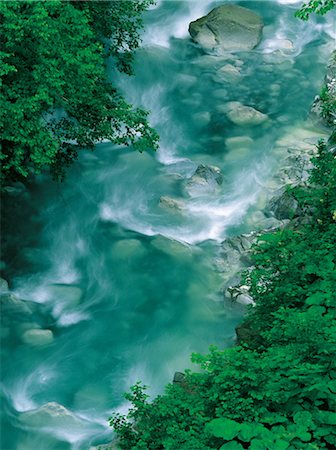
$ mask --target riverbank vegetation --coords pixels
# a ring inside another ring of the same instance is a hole
[[[142,27],[142,14],[153,0],[91,2],[57,1],[37,2],[2,2],[0,8],[2,49],[0,54],[2,86],[1,105],[2,151],[1,156],[3,181],[23,180],[48,168],[55,179],[63,179],[66,168],[77,158],[79,149],[93,149],[97,142],[107,139],[117,144],[132,145],[140,151],[157,146],[157,134],[147,123],[147,113],[128,104],[107,77],[106,66],[108,58],[118,70],[127,74],[132,73],[132,54],[139,44],[139,31]]]
[[[117,433],[120,449],[175,449],[270,450],[335,448],[336,444],[336,384],[335,349],[336,343],[335,316],[336,250],[336,153],[324,143],[320,141],[309,181],[288,190],[298,203],[301,213],[288,227],[262,235],[252,251],[253,269],[245,273],[245,283],[249,284],[256,306],[251,308],[243,324],[245,337],[235,347],[223,350],[212,348],[208,355],[193,355],[193,362],[200,364],[201,372],[187,371],[182,382],[168,386],[165,393],[148,403],[144,385],[136,384],[125,397],[134,404],[127,416],[115,415],[109,420]]]

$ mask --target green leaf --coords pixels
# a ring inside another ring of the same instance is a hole
[[[230,419],[218,418],[214,419],[209,423],[206,426],[207,431],[214,435],[215,437],[219,437],[227,440],[231,440],[237,436],[243,425]]]
[[[244,450],[244,447],[239,443],[235,441],[230,442],[226,443],[220,447],[220,450]]]

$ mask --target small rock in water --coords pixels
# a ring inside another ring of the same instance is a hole
[[[226,146],[231,150],[239,149],[249,147],[253,144],[253,139],[248,136],[239,136],[235,137],[227,138],[225,141]]]
[[[8,292],[9,288],[8,283],[5,279],[1,278],[0,279],[0,294],[2,294]]]
[[[49,295],[52,299],[56,301],[60,301],[70,307],[79,305],[83,295],[83,291],[77,286],[62,284],[55,284],[48,286],[48,291]]]
[[[228,98],[228,91],[225,89],[217,89],[212,92],[212,96],[216,99],[225,100]]]
[[[208,125],[209,124],[211,120],[211,116],[210,112],[206,111],[202,111],[204,112],[200,112],[196,113],[192,116],[193,122],[199,126],[203,127]]]
[[[263,123],[268,119],[267,115],[257,110],[252,107],[243,105],[238,102],[230,102],[227,106],[228,110],[227,112],[227,116],[230,120],[232,122],[236,125],[241,126],[254,126],[259,125]]]
[[[175,199],[168,196],[161,196],[159,202],[159,206],[161,207],[170,209],[170,210],[179,212],[183,211],[184,208],[185,210],[185,203],[181,200]]]
[[[236,79],[236,78],[241,76],[241,74],[238,68],[237,68],[231,64],[226,64],[226,65],[222,67],[217,71],[217,75],[219,78],[220,79]]]
[[[215,189],[219,185],[223,184],[223,176],[220,169],[216,166],[200,164],[191,178],[187,181],[185,189],[188,194],[192,196],[194,195],[201,194],[206,191]]]
[[[53,340],[53,334],[51,330],[43,329],[30,329],[32,330],[27,330],[22,336],[22,341],[26,344],[37,346],[40,346],[49,344],[54,341]]]
[[[246,8],[234,5],[222,5],[212,10],[209,14],[190,23],[189,28],[189,32],[193,40],[201,46],[205,51],[214,50],[220,53],[227,51],[249,51],[258,45],[262,36],[263,23],[261,17],[254,12]]]
[[[138,258],[143,257],[146,253],[146,249],[141,242],[137,239],[123,239],[115,243],[112,248],[112,255],[120,259]]]

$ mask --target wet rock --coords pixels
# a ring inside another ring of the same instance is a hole
[[[185,203],[181,200],[175,199],[171,197],[167,196],[161,196],[159,202],[159,206],[163,208],[166,208],[176,212],[180,212],[184,210],[185,208]]]
[[[0,279],[0,294],[2,294],[8,292],[9,288],[8,286],[8,282],[5,279],[1,278]]]
[[[4,316],[15,319],[20,320],[25,320],[30,317],[33,313],[33,308],[32,310],[31,302],[27,302],[18,298],[12,294],[8,293],[9,294],[2,294],[0,297],[0,303],[2,316]]]
[[[53,342],[53,334],[51,330],[45,329],[32,329],[25,331],[21,338],[23,343],[30,345],[37,346],[42,346],[47,345]]]
[[[255,302],[252,297],[249,293],[249,286],[242,285],[242,286],[229,287],[225,293],[225,296],[231,299],[231,301],[244,305],[250,305],[255,306]]]
[[[201,127],[207,126],[210,122],[211,121],[211,117],[210,112],[206,111],[202,111],[204,112],[199,112],[194,114],[192,117],[194,123]]]
[[[283,187],[282,189],[278,190],[275,196],[272,197],[267,207],[267,210],[274,214],[274,217],[279,220],[295,218],[300,214],[300,212],[297,200]]]
[[[235,137],[232,137],[225,140],[226,147],[231,150],[239,149],[249,147],[253,144],[253,139],[248,136],[239,136]]]
[[[254,126],[259,125],[263,123],[268,119],[267,115],[257,110],[252,107],[243,105],[238,102],[230,102],[226,105],[227,111],[227,116],[230,120],[232,122],[236,125],[241,126]]]
[[[229,283],[233,285],[240,282],[239,274],[242,269],[248,267],[251,263],[249,252],[252,245],[256,240],[258,233],[251,233],[249,234],[244,234],[229,238],[222,242],[221,245],[218,257],[215,261],[215,266],[218,272],[220,272],[225,284]]]
[[[63,406],[55,402],[51,402],[45,404],[39,408],[35,410],[23,413],[20,417],[20,421],[25,425],[32,427],[41,427],[56,426],[63,427],[69,429],[70,427],[77,428],[81,425],[81,421],[75,417],[72,413]]]
[[[150,244],[158,250],[163,252],[170,256],[176,256],[178,255],[183,256],[187,256],[187,257],[191,256],[191,250],[189,246],[173,239],[167,238],[161,235],[156,235],[152,240]]]
[[[197,168],[195,172],[192,176],[187,182],[185,188],[186,192],[191,196],[203,193],[204,191],[213,190],[218,186],[223,183],[223,176],[220,169],[216,166],[200,164]]]
[[[54,284],[47,287],[49,297],[50,297],[57,302],[61,302],[69,307],[77,306],[80,302],[82,298],[83,294],[82,289],[77,286],[70,285],[64,284]]]
[[[249,51],[258,45],[262,36],[263,23],[261,17],[249,9],[234,5],[222,5],[212,10],[209,14],[190,23],[189,28],[189,32],[193,40],[201,46],[206,51],[214,50],[220,53],[227,51]]]
[[[142,258],[146,253],[146,249],[140,241],[136,239],[124,239],[118,241],[113,245],[112,250],[112,256],[113,256],[119,259]]]
[[[226,64],[218,70],[216,74],[217,76],[220,80],[235,79],[241,76],[240,70],[238,68],[231,64]]]
[[[216,99],[222,100],[226,100],[228,97],[228,91],[225,89],[217,89],[212,92],[212,96]]]
[[[185,379],[185,374],[181,372],[175,372],[173,379],[173,383],[176,384],[180,385],[184,385],[186,380]]]

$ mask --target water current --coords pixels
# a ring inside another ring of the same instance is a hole
[[[190,353],[205,352],[210,344],[225,346],[234,344],[234,329],[244,314],[243,306],[223,302],[223,276],[215,270],[214,261],[221,243],[226,237],[253,230],[258,226],[255,219],[261,197],[281,163],[276,144],[283,136],[301,136],[308,110],[322,83],[326,63],[335,38],[331,19],[320,18],[304,23],[293,17],[298,4],[291,0],[238,2],[260,13],[265,23],[262,43],[250,53],[225,54],[217,57],[206,55],[188,38],[188,24],[221,3],[195,0],[191,1],[160,1],[146,14],[142,45],[136,56],[134,77],[120,76],[110,69],[110,75],[129,101],[150,111],[150,121],[160,134],[160,150],[139,154],[130,149],[118,148],[107,142],[98,145],[93,153],[84,153],[70,170],[66,181],[59,186],[42,175],[22,201],[13,204],[8,264],[5,270],[13,293],[18,297],[41,305],[28,317],[23,313],[14,317],[10,331],[4,324],[2,332],[2,391],[3,415],[2,450],[83,450],[112,439],[107,420],[113,411],[126,411],[128,406],[121,395],[138,379],[149,385],[151,395],[160,392],[176,371],[190,367]],[[223,105],[232,100],[251,106],[268,115],[268,120],[260,126],[235,126],[223,113]],[[187,179],[192,176],[199,164],[218,166],[223,174],[223,183],[188,190]],[[52,330],[45,345],[36,345],[21,336],[33,327]],[[57,409],[51,414],[42,406],[51,402],[63,405],[68,411]],[[228,63],[236,69],[225,75],[220,69]],[[162,197],[179,200],[169,204]]]

